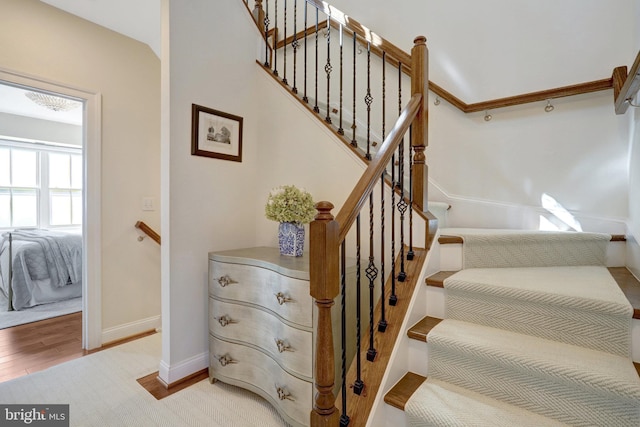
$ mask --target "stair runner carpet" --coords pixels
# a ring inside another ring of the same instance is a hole
[[[471,257],[474,265],[483,268],[469,268],[465,252],[465,269],[445,280],[446,317],[428,335],[427,342],[429,347],[428,378],[411,397],[405,408],[411,426],[513,425],[640,426],[640,381],[630,358],[630,329],[633,309],[603,265],[606,246],[598,235],[572,235],[577,233],[545,233],[544,239],[532,233],[521,234],[510,232],[493,237],[487,234],[464,237],[465,246],[469,240],[482,240],[481,246],[492,247],[486,260],[482,256],[483,248]],[[490,268],[497,264],[504,268]]]

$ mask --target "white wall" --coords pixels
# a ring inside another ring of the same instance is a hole
[[[207,290],[208,252],[255,245],[255,213],[258,208],[256,183],[261,160],[258,156],[258,146],[264,138],[259,128],[258,109],[259,93],[255,82],[260,71],[255,64],[258,33],[243,3],[239,1],[214,2],[206,0],[163,2],[162,98],[162,209],[163,223],[162,270],[163,352],[159,375],[168,384],[208,365]],[[192,103],[243,117],[242,163],[191,155],[191,113]]]
[[[148,46],[34,0],[0,0],[0,68],[96,93],[102,93],[101,211],[102,319],[103,338],[118,339],[135,332],[142,325],[149,326],[160,317],[160,280],[159,249],[152,241],[137,242],[136,220],[143,220],[159,231],[159,210],[144,213],[141,209],[141,197],[152,196],[159,202],[159,86],[159,60]]]
[[[630,107],[626,114],[630,118],[631,128],[629,143],[629,220],[628,224],[629,230],[627,245],[627,266],[637,278],[640,278],[640,171],[640,109]],[[640,51],[640,24],[637,24],[635,31],[635,52]],[[636,22],[640,23],[640,2],[636,2],[635,12]],[[638,105],[640,96],[636,95],[634,104]]]
[[[545,102],[490,111],[493,121],[483,121],[484,113],[463,114],[444,101],[436,108],[431,95],[429,142],[427,153],[432,199],[449,202],[454,207],[449,212],[450,226],[539,228],[541,214],[561,228],[567,227],[541,206],[543,195],[549,195],[578,220],[583,230],[624,233],[627,215],[628,169],[628,127],[625,118],[614,115],[612,90],[597,93],[553,100],[554,112],[544,113]],[[633,43],[636,24],[633,14],[635,0],[604,2],[571,0],[560,3],[549,0],[539,2],[491,0],[487,2],[402,2],[393,6],[381,0],[338,0],[331,3],[375,32],[408,51],[415,36],[422,34],[428,38],[430,79],[468,103],[483,101],[609,77],[614,67],[631,63],[635,55]],[[387,18],[388,13],[403,17],[402,26]]]

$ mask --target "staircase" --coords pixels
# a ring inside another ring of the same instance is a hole
[[[426,202],[426,96],[428,87],[425,39],[417,37],[410,56],[327,4],[319,1],[267,3],[257,0],[254,14],[264,41],[258,61],[263,68],[370,166],[336,217],[331,214],[332,205],[326,201],[311,232],[321,244],[311,243],[313,257],[325,260],[312,267],[312,292],[325,326],[330,324],[330,305],[338,301],[337,243],[343,241],[366,198],[373,204],[373,180],[378,179],[388,187],[379,198],[383,207],[385,198],[399,194],[415,212],[427,252],[425,267],[409,276],[423,277],[435,272],[420,289],[397,300],[408,308],[408,316],[388,322],[377,313],[370,316],[361,358],[348,361],[342,356],[344,387],[337,397],[332,394],[334,357],[340,357],[338,348],[333,355],[324,350],[333,337],[330,332],[316,341],[315,405],[310,425],[392,426],[403,425],[640,425],[640,381],[630,357],[633,345],[640,346],[640,338],[631,343],[631,317],[635,311],[606,267],[618,267],[625,262],[608,263],[624,243],[608,243],[609,238],[581,233],[502,233],[499,239],[518,242],[504,248],[470,231],[441,238],[431,248],[432,213],[438,217],[440,227],[446,226],[446,205]],[[381,260],[372,258],[374,243],[370,239],[369,264],[371,293]],[[389,352],[381,344],[392,332],[408,330]],[[413,133],[400,143],[411,121]],[[640,349],[633,347],[633,357],[640,361]],[[391,294],[388,310],[397,310]],[[379,213],[368,215],[385,218],[384,206]],[[633,307],[640,313],[640,295]],[[347,363],[357,370],[345,374]],[[403,232],[403,224],[390,227]],[[640,334],[640,324],[634,324],[636,334]],[[589,242],[569,242],[575,238]]]
[[[632,363],[631,355],[638,359],[640,342],[631,342],[631,329],[640,327],[640,283],[623,267],[619,258],[622,238],[588,233],[549,233],[513,231],[493,233],[450,229],[443,231],[432,251],[439,251],[441,258],[433,256],[430,268],[459,266],[458,271],[440,271],[427,278],[427,315],[408,330],[409,371],[385,395],[386,424],[380,411],[370,425],[396,425],[404,417],[406,425],[515,426],[589,425],[640,426],[640,368]]]

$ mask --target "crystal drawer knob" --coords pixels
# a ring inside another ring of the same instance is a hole
[[[221,287],[225,287],[231,284],[238,283],[232,279],[227,275],[226,275],[219,277],[217,280]]]

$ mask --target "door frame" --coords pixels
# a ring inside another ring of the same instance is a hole
[[[82,323],[82,348],[88,350],[100,347],[102,343],[101,266],[101,209],[101,94],[41,78],[0,68],[0,80],[19,86],[30,87],[75,98],[83,103],[83,223],[82,227],[83,245],[82,296],[83,300]]]

